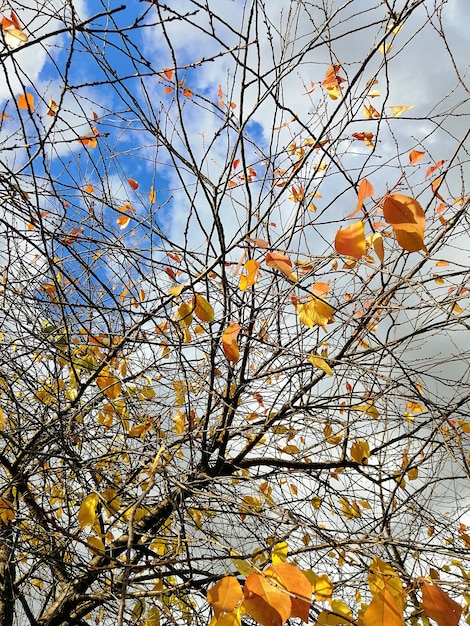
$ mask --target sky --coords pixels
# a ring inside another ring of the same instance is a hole
[[[119,286],[136,271],[145,292],[157,287],[145,276],[151,260],[161,261],[160,247],[166,238],[173,253],[189,250],[195,267],[202,271],[217,258],[223,242],[228,251],[227,261],[237,266],[243,246],[247,213],[261,224],[249,234],[264,239],[302,261],[310,257],[320,264],[319,278],[330,276],[319,258],[332,259],[334,235],[355,208],[357,197],[354,187],[365,175],[373,183],[377,198],[396,185],[404,192],[412,190],[432,218],[436,206],[423,172],[440,159],[450,164],[443,192],[453,212],[455,199],[468,193],[470,105],[468,89],[468,34],[462,24],[469,16],[468,0],[451,0],[428,24],[429,12],[435,2],[424,2],[395,35],[380,22],[387,13],[383,1],[359,0],[329,3],[330,17],[326,19],[321,3],[269,2],[265,19],[254,20],[244,42],[236,30],[248,29],[250,3],[239,0],[209,0],[213,24],[192,0],[175,0],[167,5],[133,2],[110,17],[92,17],[107,10],[106,2],[73,1],[77,21],[90,20],[91,35],[79,32],[70,57],[70,35],[56,32],[71,18],[63,1],[13,0],[0,6],[4,16],[14,10],[29,40],[11,54],[3,52],[0,74],[0,108],[9,116],[2,119],[0,165],[4,177],[14,174],[31,195],[37,187],[40,210],[52,212],[55,227],[66,235],[87,226],[91,212],[106,225],[100,240],[87,247],[69,242],[56,250],[70,255],[71,267],[90,257],[99,279]],[[468,329],[458,335],[436,334],[431,341],[415,342],[404,356],[425,374],[430,355],[440,360],[435,372],[455,380],[455,386],[436,383],[432,397],[452,400],[468,376],[468,363],[461,359],[462,344],[468,343]],[[295,141],[297,150],[308,137],[329,139],[335,150],[312,149],[304,176],[305,190],[322,197],[310,199],[317,207],[316,213],[290,200],[282,187],[272,192],[269,179],[293,161],[288,147]],[[332,62],[341,65],[346,101],[329,99],[320,84]],[[470,251],[465,228],[440,255],[460,268],[470,265]],[[377,75],[379,95],[366,101],[384,113],[381,121],[364,119],[361,108],[368,81]],[[338,294],[365,287],[346,270],[337,282]],[[352,138],[352,132],[379,132],[374,149]],[[357,74],[364,60],[380,41],[394,45],[386,54],[374,53],[362,73]],[[252,187],[240,183],[243,164],[233,165],[240,159],[255,170]],[[17,107],[19,94],[34,93],[34,113]],[[407,165],[411,149],[426,152],[422,168]],[[122,229],[118,223],[125,203],[132,203],[131,222]],[[413,322],[411,305],[398,332],[405,333]],[[394,119],[390,106],[414,106]],[[31,164],[44,136],[49,138],[42,156]],[[55,116],[46,115],[50,99],[60,107]],[[132,263],[115,244],[116,240],[127,244]],[[394,271],[405,273],[408,266],[398,258]],[[435,286],[429,298],[445,296],[447,285],[439,292]],[[36,250],[23,243],[22,253],[34,257]],[[223,224],[224,235],[218,239],[215,217]],[[87,143],[97,128],[97,147]],[[262,214],[270,215],[269,226],[262,228]],[[406,2],[399,0],[392,3],[397,13]],[[201,181],[216,192],[209,198]],[[344,326],[353,313],[344,308]],[[155,202],[148,200],[152,185],[156,192]],[[183,157],[173,161],[171,146]],[[119,9],[119,2],[109,2],[110,10]],[[49,168],[53,180],[41,179]],[[185,83],[176,89],[175,76]],[[315,169],[323,159],[327,169]],[[117,32],[104,33],[105,26]],[[138,182],[135,190],[128,179]]]

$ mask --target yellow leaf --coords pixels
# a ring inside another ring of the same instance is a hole
[[[208,301],[204,297],[197,293],[195,295],[195,305],[194,312],[196,316],[200,321],[205,322],[211,323],[214,319],[214,311],[212,307]]]
[[[343,514],[348,520],[361,517],[361,512],[359,507],[356,502],[350,502],[348,498],[344,497],[339,500],[339,504],[341,504]]]
[[[192,324],[193,318],[193,308],[190,304],[186,302],[182,302],[178,308],[177,316],[176,319],[182,328],[188,327]]]
[[[283,541],[284,542],[276,543],[271,552],[271,560],[274,565],[281,562],[285,562],[287,558],[288,546],[287,542]]]
[[[334,598],[331,602],[331,611],[322,611],[318,616],[316,626],[344,626],[350,623],[354,625],[354,618],[351,609],[342,601]]]
[[[259,269],[260,263],[252,259],[243,264],[244,269],[246,273],[241,273],[239,285],[240,290],[244,291],[255,284]]]
[[[328,575],[324,574],[319,574],[316,578],[314,586],[314,590],[316,601],[319,602],[327,601],[331,600],[332,595],[333,591],[333,585]]]
[[[318,368],[324,371],[327,375],[331,376],[333,373],[332,369],[325,360],[320,357],[313,352],[312,351],[307,359],[313,366]]]
[[[249,561],[240,558],[236,558],[235,553],[232,549],[230,553],[231,555],[231,561],[241,575],[246,577],[247,576],[254,571],[254,568]]]
[[[410,106],[392,106],[388,107],[392,110],[392,117],[395,118],[400,116],[405,112],[415,107],[412,105]]]
[[[369,443],[363,439],[359,439],[352,444],[350,452],[352,459],[358,463],[363,464],[367,464],[367,460],[370,456],[370,452]]]
[[[355,410],[360,411],[365,413],[374,419],[378,419],[379,413],[377,409],[374,404],[370,403],[369,403],[365,405],[361,405],[353,406],[352,409]]]
[[[311,328],[315,325],[325,327],[328,322],[333,321],[333,317],[334,309],[326,300],[314,297],[310,297],[307,303],[296,303],[296,308],[299,320],[303,324]]]
[[[384,260],[384,251],[383,238],[380,233],[374,233],[371,238],[371,243],[375,253],[379,259],[382,264]]]
[[[89,550],[92,554],[99,555],[105,555],[105,546],[103,541],[99,537],[93,536],[89,536],[87,539],[87,545]]]
[[[220,580],[207,591],[207,600],[212,607],[217,620],[222,613],[232,611],[243,598],[243,592],[239,583],[235,577],[231,576],[226,576]]]
[[[0,498],[0,520],[7,526],[15,517],[15,513],[12,502],[4,498]]]
[[[142,616],[145,610],[145,608],[146,604],[144,599],[138,599],[135,604],[132,612],[131,619],[133,623],[139,621]]]
[[[96,508],[98,504],[99,498],[96,493],[92,493],[85,497],[80,506],[78,514],[78,521],[81,529],[87,526],[92,526],[95,521],[96,517]]]
[[[344,229],[340,229],[337,233],[335,239],[335,249],[339,254],[352,257],[358,260],[361,259],[365,252],[366,248],[366,242],[364,234],[364,227],[363,222],[359,221],[352,224],[348,227]]]

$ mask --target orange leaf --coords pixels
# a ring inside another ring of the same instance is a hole
[[[233,169],[237,169],[238,166],[240,162],[240,159],[235,159],[233,162]]]
[[[453,600],[441,589],[437,585],[429,583],[423,579],[422,595],[423,601],[423,609],[427,616],[437,622],[439,626],[457,626],[462,612],[462,606]]]
[[[355,215],[362,207],[364,201],[367,197],[371,197],[374,193],[374,189],[370,182],[366,179],[363,179],[359,185],[358,194],[358,202],[356,208],[353,213],[348,216],[351,217]]]
[[[382,264],[383,264],[384,258],[384,248],[382,235],[378,233],[374,233],[371,238],[371,242],[375,253],[379,259]]]
[[[20,23],[16,15],[13,11],[10,11],[10,19],[3,15],[1,22],[4,39],[7,46],[11,49],[16,49],[24,43],[28,41],[28,37],[23,31]]]
[[[169,80],[171,80],[173,75],[173,71],[170,69],[165,69],[164,71],[165,77]]]
[[[409,163],[412,164],[418,163],[424,157],[425,153],[425,152],[414,150],[409,153]]]
[[[34,97],[31,93],[27,93],[25,94],[20,94],[17,99],[17,102],[20,109],[25,110],[34,111],[35,107],[34,102]]]
[[[363,616],[363,626],[404,626],[403,613],[395,597],[385,587],[381,592],[374,594],[373,598],[366,610]]]
[[[359,221],[352,224],[348,227],[344,229],[340,229],[337,233],[335,239],[335,249],[339,254],[349,256],[359,260],[364,255],[366,247],[366,242],[364,234],[364,227],[363,222]]]
[[[273,253],[267,252],[265,259],[267,266],[276,269],[280,271],[284,274],[290,279],[296,282],[297,278],[292,271],[292,263],[288,257],[281,253]]]
[[[311,601],[312,591],[312,587],[311,583],[305,574],[293,563],[280,562],[275,565],[270,565],[263,571],[268,577],[273,579],[291,594],[291,617],[298,617],[307,623],[309,619],[309,612]]]
[[[106,368],[101,371],[101,375],[96,378],[96,383],[100,390],[106,395],[109,400],[115,400],[120,396],[121,392],[121,383],[117,377],[112,376]]]
[[[216,618],[218,619],[221,613],[232,611],[242,599],[243,595],[242,589],[236,578],[232,576],[226,576],[219,581],[208,590],[207,595],[207,600],[212,606]]]
[[[446,161],[447,160],[439,160],[435,165],[430,167],[427,171],[425,175],[425,179],[426,178],[430,175],[437,169],[441,167]]]
[[[118,217],[117,222],[121,230],[127,227],[130,221],[130,216],[126,215],[122,215]]]
[[[282,626],[291,615],[292,605],[290,596],[270,582],[263,574],[253,572],[247,577],[244,587],[244,596],[243,607],[250,616],[257,622],[263,626]]]
[[[139,185],[137,181],[131,178],[129,178],[127,182],[128,182],[129,185],[134,191],[138,189]]]
[[[255,260],[251,259],[244,264],[244,269],[246,273],[244,273],[240,276],[239,289],[245,292],[247,288],[252,286],[255,284],[259,269],[260,263]]]
[[[239,348],[237,343],[237,339],[240,329],[239,323],[231,322],[225,330],[222,335],[222,347],[224,352],[227,359],[233,363],[237,363],[239,359]]]
[[[385,199],[383,210],[384,218],[394,230],[399,245],[405,250],[412,252],[422,250],[427,253],[427,249],[424,243],[425,213],[419,203],[413,198],[400,194],[391,194]]]

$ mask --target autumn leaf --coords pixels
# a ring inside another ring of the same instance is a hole
[[[210,323],[214,320],[214,311],[212,307],[208,301],[200,294],[196,293],[195,296],[194,312],[196,316],[200,321]]]
[[[245,263],[243,267],[246,272],[241,274],[240,279],[239,286],[240,290],[244,291],[255,284],[259,269],[260,263],[255,260],[251,259]]]
[[[362,179],[359,186],[358,193],[358,201],[354,212],[349,215],[349,217],[353,217],[356,213],[360,211],[363,205],[365,199],[374,195],[374,189],[370,182],[366,179]]]
[[[363,626],[404,626],[403,611],[392,594],[386,588],[382,591],[374,595],[363,616]]]
[[[278,270],[284,274],[288,278],[294,282],[296,282],[297,278],[296,274],[292,270],[292,262],[288,257],[281,253],[275,253],[267,252],[265,259],[267,266]]]
[[[220,580],[207,591],[207,600],[212,607],[217,619],[222,613],[232,611],[243,598],[243,592],[239,583],[235,577],[231,576],[226,576]]]
[[[441,589],[437,585],[429,583],[425,580],[422,580],[422,587],[423,609],[427,616],[437,622],[438,626],[458,626],[462,610],[462,606],[452,599]]]
[[[333,591],[333,585],[328,575],[326,574],[321,574],[317,576],[316,575],[313,587],[314,592],[316,601],[319,602],[330,601],[332,597]]]
[[[446,161],[447,160],[441,160],[437,162],[432,166],[430,166],[426,172],[425,177],[426,178],[428,178],[431,174],[442,166]]]
[[[10,11],[10,19],[3,15],[1,22],[4,40],[7,46],[12,50],[16,49],[23,44],[28,41],[28,36],[23,31],[20,23],[16,15],[13,11]]]
[[[367,464],[367,461],[370,456],[370,450],[369,443],[363,439],[359,439],[353,443],[351,447],[350,453],[353,460],[360,464]]]
[[[288,546],[287,542],[283,541],[283,542],[276,543],[271,552],[271,560],[274,566],[279,563],[285,562],[287,557],[288,551]]]
[[[226,358],[234,364],[238,362],[239,358],[239,348],[237,343],[237,339],[240,329],[240,325],[235,322],[231,322],[225,330],[222,335],[222,347],[225,354]]]
[[[290,616],[295,617],[299,617],[303,622],[308,622],[309,618],[309,612],[311,601],[312,591],[312,587],[310,582],[306,575],[293,563],[281,562],[268,566],[264,571],[265,575],[274,580],[284,589],[290,594],[291,606]]]
[[[0,498],[0,520],[6,525],[10,525],[8,524],[15,519],[15,513],[12,502],[4,498]]]
[[[106,395],[109,400],[115,400],[120,396],[121,392],[121,383],[118,378],[110,374],[108,369],[104,368],[100,374],[96,379],[96,383],[100,390]]]
[[[53,117],[56,115],[59,109],[57,104],[53,99],[49,99],[47,115]]]
[[[352,257],[358,260],[361,259],[365,252],[366,248],[366,242],[364,234],[364,227],[363,222],[359,221],[352,224],[348,227],[337,232],[334,243],[336,251],[340,254]]]
[[[385,254],[384,249],[383,238],[380,233],[375,233],[370,237],[370,242],[375,253],[379,259],[382,265],[383,263]]]
[[[316,325],[324,328],[328,322],[333,321],[333,317],[334,309],[326,300],[314,297],[312,297],[305,303],[296,303],[296,308],[299,321],[310,328]]]
[[[314,352],[311,352],[307,359],[313,366],[318,368],[324,371],[327,375],[331,376],[333,373],[332,369],[324,359],[319,356]]]
[[[78,516],[78,521],[81,529],[87,526],[92,526],[96,518],[96,508],[100,499],[96,493],[92,493],[85,497],[82,502],[79,509]]]
[[[413,150],[409,153],[409,161],[410,165],[415,164],[422,160],[426,153],[421,151]]]
[[[413,108],[414,108],[414,104],[409,106],[390,106],[389,108],[391,109],[392,113],[392,117],[395,118],[400,116],[405,112]]]
[[[23,110],[29,110],[30,112],[34,111],[35,107],[34,100],[34,95],[30,93],[25,93],[27,94],[20,94],[17,99],[18,107]]]
[[[427,253],[427,249],[424,243],[425,213],[419,203],[411,197],[400,194],[391,194],[386,197],[383,208],[384,217],[387,222],[394,230],[397,241],[402,248],[410,252],[415,252],[421,250]]]
[[[242,606],[251,617],[257,622],[263,626],[282,626],[291,615],[292,607],[291,597],[271,582],[262,574],[254,572],[247,577],[244,587],[244,598]]]
[[[129,185],[134,191],[138,189],[139,185],[139,183],[135,180],[131,178],[129,178],[127,182],[128,182]]]

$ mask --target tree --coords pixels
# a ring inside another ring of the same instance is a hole
[[[144,1],[114,7],[107,3],[12,1],[2,7],[2,242],[0,412],[0,624],[5,625],[58,626],[96,624],[276,624],[299,619],[321,625],[437,624],[451,626],[469,617],[469,518],[468,188],[468,83],[462,56],[466,34],[457,14],[460,4],[428,0],[317,2]]]

